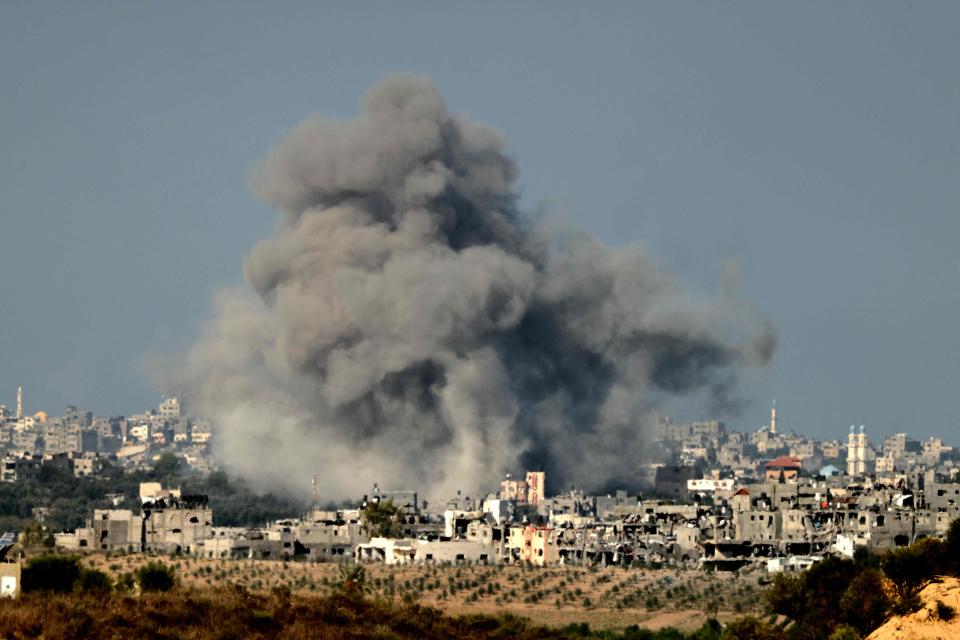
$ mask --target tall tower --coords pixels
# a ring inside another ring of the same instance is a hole
[[[17,393],[17,409],[16,416],[18,420],[23,419],[23,393],[22,386],[19,386]]]
[[[847,475],[853,477],[857,475],[857,437],[855,433],[855,426],[851,424],[848,437],[847,460]]]
[[[771,433],[776,434],[777,432],[777,416],[776,401],[774,398],[773,405],[771,410],[770,431]]]
[[[866,474],[866,440],[865,427],[864,425],[860,425],[859,433],[857,435],[857,475],[862,476]]]

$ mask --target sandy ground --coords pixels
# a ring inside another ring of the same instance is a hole
[[[906,616],[893,616],[868,636],[867,640],[944,640],[960,638],[960,580],[953,578],[944,578],[940,581],[929,585],[921,591],[920,596],[923,606],[920,610]],[[937,606],[938,601],[952,608],[957,614],[949,621],[938,619]]]

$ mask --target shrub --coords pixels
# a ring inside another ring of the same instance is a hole
[[[78,578],[75,583],[75,590],[80,592],[102,594],[112,592],[112,582],[108,575],[102,571],[95,569],[89,569],[85,568],[81,570]]]
[[[721,624],[715,618],[710,618],[695,632],[690,636],[690,640],[720,640],[723,628]]]
[[[953,619],[956,614],[956,610],[942,601],[938,601],[936,607],[937,616],[940,620],[949,621]]]
[[[770,625],[755,617],[751,616],[748,616],[735,620],[729,623],[725,629],[721,637],[724,640],[781,640],[783,636],[779,629]]]
[[[175,581],[175,574],[173,568],[166,565],[159,561],[152,561],[137,569],[136,574],[136,579],[142,591],[168,591],[173,588]]]
[[[906,547],[894,549],[884,554],[881,564],[884,573],[893,584],[898,597],[901,610],[915,599],[916,594],[935,577],[943,552],[943,545],[937,540],[925,539]]]
[[[21,586],[23,592],[45,591],[65,593],[72,591],[81,571],[79,561],[77,557],[52,554],[46,554],[33,559],[28,562],[22,573]]]
[[[848,625],[839,625],[831,634],[827,640],[862,640],[861,636],[856,629]]]
[[[120,575],[117,580],[115,587],[116,591],[123,593],[131,591],[135,585],[135,579],[133,573],[127,572]]]

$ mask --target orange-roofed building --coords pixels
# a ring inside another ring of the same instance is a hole
[[[740,487],[730,499],[731,508],[735,511],[747,511],[751,510],[751,495],[749,489],[746,487]]]
[[[765,464],[765,480],[768,482],[797,482],[801,467],[801,462],[799,458],[792,456],[781,456]]]

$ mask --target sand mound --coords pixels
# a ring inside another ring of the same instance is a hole
[[[960,580],[953,578],[944,578],[939,582],[929,585],[921,591],[920,597],[924,607],[913,613],[905,616],[893,616],[868,636],[867,640],[901,640],[940,639],[944,640],[960,638]],[[956,615],[949,621],[940,619],[937,612],[938,601],[956,610]]]

